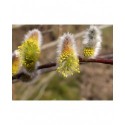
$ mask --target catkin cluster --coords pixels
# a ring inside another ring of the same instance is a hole
[[[39,78],[37,77],[40,75],[40,71],[37,70],[37,68],[40,64],[39,61],[38,61],[41,54],[42,36],[41,32],[39,30],[36,29],[29,31],[24,38],[24,40],[17,50],[15,50],[13,54],[12,65],[12,75],[14,75],[20,72],[24,72],[24,74],[21,78],[22,81],[25,82],[34,81]],[[57,49],[57,72],[58,72],[65,77],[67,77],[72,75],[75,73],[80,73],[79,63],[79,59],[78,57],[79,55],[77,51],[76,41],[73,34],[69,33],[64,33],[60,38]],[[101,48],[102,37],[101,36],[101,32],[97,26],[92,25],[86,30],[83,36],[82,46],[83,56],[84,59],[95,58],[97,57]]]

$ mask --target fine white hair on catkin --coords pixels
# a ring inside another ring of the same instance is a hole
[[[16,50],[12,53],[12,57],[19,57],[19,52],[20,51]]]
[[[77,56],[78,55],[77,52],[75,39],[73,35],[74,34],[72,34],[68,32],[69,33],[64,33],[63,36],[60,37],[60,40],[58,44],[57,51],[58,55],[60,55],[61,54],[66,40],[68,40],[71,44],[71,46],[73,50],[75,55]]]
[[[25,36],[24,39],[24,41],[28,39],[34,34],[36,33],[38,36],[38,42],[40,49],[43,42],[43,38],[41,33],[38,29],[34,29],[29,31],[28,32]]]

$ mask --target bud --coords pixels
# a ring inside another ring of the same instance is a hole
[[[71,33],[68,33],[64,34],[61,38],[60,42],[58,46],[58,51],[57,64],[58,66],[57,71],[65,77],[72,75],[73,75],[74,72],[78,73],[80,72],[79,67],[79,60],[77,54],[75,41],[73,35],[69,34]]]
[[[83,48],[83,56],[86,58],[95,58],[99,53],[101,48],[101,44],[102,40],[101,33],[100,29],[96,26],[92,26],[94,25],[90,26],[90,28],[86,31],[84,35]]]

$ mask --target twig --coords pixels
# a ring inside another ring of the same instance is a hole
[[[80,64],[87,63],[92,63],[90,62],[95,63],[100,63],[113,65],[113,60],[111,59],[104,59],[100,58],[94,59],[84,59],[80,57],[79,56],[79,60]],[[58,65],[54,62],[55,63],[50,63],[42,65],[37,67],[37,70],[46,69],[50,68],[55,67]],[[22,72],[18,74],[17,74],[13,76],[12,75],[12,80],[20,79],[22,75],[23,77],[24,73]],[[50,69],[50,71],[51,71],[51,70]],[[53,71],[53,70],[52,69],[52,71]],[[15,82],[14,81],[14,83],[15,83]]]
[[[59,39],[58,39],[54,41],[53,41],[42,46],[41,50],[45,50],[46,49],[54,46],[57,45],[58,41],[59,43]],[[74,35],[74,36],[76,39],[82,36],[83,36],[84,32],[84,31],[81,32]],[[112,26],[110,25],[103,25],[98,27],[100,28],[98,29],[102,29],[101,30]],[[62,28],[62,27],[63,26],[59,27]],[[61,30],[62,32],[62,29]]]
[[[25,100],[32,97],[36,92],[37,91],[39,91],[39,94],[35,96],[37,97],[34,98],[34,100],[38,100],[41,96],[42,98],[42,94],[43,95],[45,90],[49,83],[48,81],[52,79],[56,73],[54,72],[50,72],[52,73],[48,74],[47,79],[46,77],[42,78],[41,77],[42,81],[40,79],[36,84],[38,85],[33,86],[33,90],[32,87],[28,87],[26,92],[25,90],[23,94],[22,92],[21,99],[21,100]],[[30,94],[29,92],[30,90]]]

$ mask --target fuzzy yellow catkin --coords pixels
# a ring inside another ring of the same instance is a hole
[[[67,77],[73,75],[74,73],[78,73],[80,72],[79,67],[79,60],[77,56],[77,52],[75,46],[76,48],[75,43],[73,36],[74,35],[69,34],[71,33],[68,33],[64,34],[61,38],[58,48],[58,55],[57,62],[58,66],[57,71],[58,72],[64,76],[65,77]]]
[[[16,49],[16,51],[14,51],[12,61],[12,75],[13,75],[17,74],[20,70],[21,66],[19,55],[19,53]]]
[[[28,34],[28,35],[25,36],[25,39],[21,46],[18,47],[18,51],[20,52],[20,57],[22,65],[26,70],[28,72],[32,72],[34,71],[36,67],[36,63],[38,60],[40,56],[40,47],[39,34],[37,30],[32,30],[34,31],[30,31]]]

